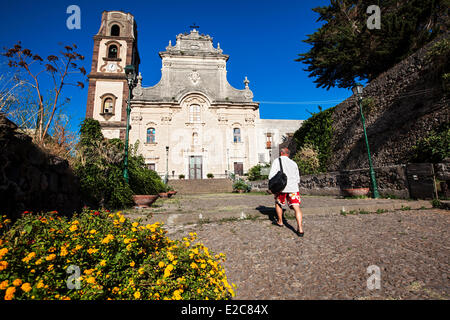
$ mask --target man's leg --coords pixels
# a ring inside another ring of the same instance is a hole
[[[283,225],[283,209],[280,204],[279,205],[277,201],[275,204],[275,208],[277,216],[277,222],[279,225]]]
[[[297,220],[297,231],[301,233],[303,233],[304,232],[302,226],[302,215],[303,215],[299,205],[294,205],[292,206],[295,212],[296,222]]]

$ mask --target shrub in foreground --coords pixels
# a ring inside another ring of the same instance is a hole
[[[69,218],[61,217],[54,213],[49,213],[39,216],[26,214],[12,225],[5,215],[0,220],[0,298],[7,300],[16,299],[80,299],[85,300],[130,299],[229,299],[234,296],[233,285],[229,284],[221,264],[224,260],[224,254],[212,255],[206,247],[200,243],[193,243],[197,236],[193,233],[181,241],[172,240],[165,236],[166,232],[159,223],[144,225],[126,218],[119,212],[85,210],[81,214]]]

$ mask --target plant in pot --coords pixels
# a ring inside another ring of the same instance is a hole
[[[236,192],[242,193],[246,192],[250,192],[251,188],[251,187],[249,184],[245,183],[245,181],[241,179],[238,179],[233,185],[233,191]]]
[[[214,178],[214,175],[212,173],[208,173],[207,176],[208,179],[210,179]]]
[[[185,179],[185,175],[183,174],[181,174],[177,177],[181,180]]]
[[[147,168],[143,156],[137,154],[138,145],[136,144],[131,150],[131,155],[129,158],[129,184],[134,194],[133,199],[139,207],[148,207],[160,197],[160,193],[166,191],[166,186],[156,172]]]
[[[167,194],[169,198],[176,194],[177,193],[172,186],[167,186]]]

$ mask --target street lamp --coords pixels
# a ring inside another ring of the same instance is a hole
[[[124,166],[123,175],[126,182],[129,183],[128,164],[128,157],[129,137],[129,130],[130,128],[129,121],[131,109],[130,102],[131,104],[131,98],[132,90],[135,84],[136,73],[135,68],[133,65],[127,65],[125,68],[125,72],[129,89],[129,91],[127,105],[126,135],[125,142],[125,149]]]
[[[357,99],[360,110],[361,118],[364,132],[364,136],[368,155],[368,159],[370,171],[370,176],[373,192],[373,198],[379,198],[379,196],[376,179],[375,174],[372,163],[368,140],[366,131],[365,120],[363,113],[362,106],[362,102],[363,86],[358,83],[353,86],[352,90]]]
[[[164,181],[165,184],[169,183],[168,182],[168,175],[169,173],[168,168],[168,164],[169,150],[169,146],[166,146],[166,173]]]

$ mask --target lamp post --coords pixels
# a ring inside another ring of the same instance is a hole
[[[129,123],[131,108],[130,104],[131,100],[131,96],[132,90],[135,84],[135,80],[136,74],[135,67],[132,65],[126,65],[125,70],[126,76],[129,89],[129,92],[126,111],[127,111],[126,129],[125,148],[124,166],[123,175],[126,182],[129,183],[128,164],[128,157],[129,137],[129,131],[130,127]]]
[[[169,148],[169,146],[166,146],[166,173],[164,181],[165,184],[169,183],[168,182],[168,177],[169,173],[168,166]]]
[[[366,131],[365,120],[363,113],[362,106],[362,100],[363,86],[357,82],[352,89],[352,90],[355,96],[356,95],[360,111],[362,124],[363,125],[364,135],[367,151],[368,155],[368,159],[370,171],[370,178],[372,186],[373,194],[373,198],[379,198],[379,196],[376,179],[375,174],[372,163],[368,140]]]

